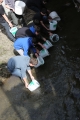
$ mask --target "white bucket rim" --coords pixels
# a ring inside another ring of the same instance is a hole
[[[52,34],[54,35],[50,36],[50,40],[53,42],[55,42],[59,41],[59,35],[57,34]],[[53,41],[53,37],[55,37],[56,35],[58,39],[55,41]]]
[[[40,87],[40,83],[36,80],[34,80],[36,79],[32,80],[28,86],[28,88],[30,91],[34,91],[35,90],[39,87]]]
[[[27,5],[22,1],[16,1],[15,4],[15,6],[20,7],[25,7]],[[18,5],[21,3],[21,6]]]
[[[38,63],[37,65],[35,65],[35,68],[39,67],[39,66],[44,64],[44,59],[41,56],[37,57]],[[41,58],[41,61],[40,61]],[[41,62],[42,61],[42,62]]]

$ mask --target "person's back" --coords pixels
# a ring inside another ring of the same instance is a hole
[[[45,8],[44,0],[27,0],[26,4],[29,9],[31,9],[36,12],[40,12],[42,8]]]
[[[14,43],[14,48],[20,55],[20,50],[22,50],[21,56],[22,55],[23,55],[27,56],[30,48],[32,49],[34,53],[36,53],[36,49],[34,48],[34,44],[33,43],[36,43],[36,39],[31,37],[27,37],[23,38],[18,38]],[[33,41],[34,41],[35,42],[33,42]]]
[[[28,50],[29,47],[29,42],[30,38],[28,37],[24,37],[26,38],[18,38],[14,43],[14,48],[17,50],[21,49],[25,50],[27,47]],[[26,51],[27,51],[27,50],[26,50]]]
[[[29,37],[35,37],[35,29],[32,25],[30,28],[26,27],[19,28],[16,33],[15,36],[16,39],[20,38]]]
[[[33,77],[30,67],[30,66],[34,66],[37,65],[38,62],[37,59],[28,57],[29,56],[17,56],[10,58],[7,64],[7,67],[9,71],[12,75],[17,76],[21,78],[22,81],[23,79],[26,88],[27,88],[29,83],[27,78],[27,74],[26,73],[28,72],[30,76],[31,79],[34,79],[34,75]]]
[[[29,63],[30,57],[28,56],[16,56],[11,58],[10,58],[7,64],[8,67],[11,72],[14,72],[15,68],[22,69],[20,68],[24,68],[24,69],[28,67],[26,66],[30,64]]]

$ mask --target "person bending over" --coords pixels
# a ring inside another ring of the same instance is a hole
[[[28,56],[29,54],[29,50],[31,50],[37,58],[38,56],[38,54],[35,48],[35,44],[37,43],[36,39],[31,37],[26,37],[22,38],[18,38],[14,43],[14,49],[21,55]]]
[[[34,78],[34,76],[32,75],[30,67],[33,66],[37,65],[38,62],[37,59],[33,58],[31,58],[28,56],[16,56],[11,58],[10,58],[7,64],[7,67],[9,71],[12,75],[17,76],[21,78],[22,81],[23,79],[26,88],[27,88],[29,83],[28,83],[26,71],[29,73],[31,79],[33,80]]]
[[[40,27],[39,27],[35,25],[36,26],[31,26],[30,28],[26,27],[19,28],[16,33],[15,36],[16,39],[20,38],[29,37],[36,37],[37,42],[40,47],[41,45],[41,49],[42,47],[44,50],[45,46],[44,48],[43,44],[40,43],[47,40],[46,39],[40,35]]]
[[[38,20],[39,21],[39,25],[42,32],[47,33],[50,35],[52,34],[50,31],[49,27],[47,27],[47,24],[49,26],[49,19],[52,19],[50,18],[49,18],[48,14],[45,8],[44,7],[41,11],[41,12],[36,13],[33,18],[33,21]]]

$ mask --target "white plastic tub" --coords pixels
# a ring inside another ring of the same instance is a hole
[[[22,15],[24,11],[26,4],[22,1],[16,1],[15,4],[15,13],[19,15]]]
[[[38,64],[34,66],[36,67],[35,68],[39,67],[39,66],[44,64],[44,60],[40,55],[38,58],[37,56]]]
[[[42,49],[39,54],[42,58],[43,58],[50,55],[48,51],[49,50],[43,49]]]
[[[57,12],[53,11],[48,15],[51,17],[51,18],[57,21],[60,21],[62,19],[58,16]]]
[[[53,31],[56,30],[57,26],[57,21],[53,20],[49,22],[49,29]]]
[[[40,87],[40,85],[38,81],[36,80],[32,80],[28,86],[28,88],[30,91],[34,91],[35,90],[39,87]]]
[[[50,36],[50,40],[53,42],[55,42],[59,41],[59,36],[56,34],[54,34]]]
[[[15,35],[18,29],[17,27],[12,27],[10,30],[10,31],[15,38]]]
[[[43,44],[46,48],[47,49],[48,49],[53,46],[52,44],[49,40],[45,40],[47,41]]]

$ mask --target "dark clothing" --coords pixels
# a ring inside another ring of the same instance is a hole
[[[43,15],[39,12],[35,14],[33,18],[33,20],[38,19],[36,20],[43,21],[44,24],[48,24],[49,23],[47,14],[46,16]]]
[[[15,40],[15,39],[12,34],[11,34],[9,30],[10,30],[10,28],[7,22],[2,23],[1,24],[5,29],[8,37],[13,43]]]
[[[5,21],[5,20],[2,15],[6,14],[5,13],[4,9],[2,5],[0,5],[0,23],[4,23]]]
[[[38,20],[41,22],[41,21],[45,24],[49,24],[48,17],[47,16],[43,16],[40,12],[38,13],[37,13],[34,15],[33,20],[37,19]],[[45,28],[44,27],[40,22],[40,26],[41,32],[48,33],[47,29]]]
[[[32,27],[27,28],[29,27],[23,27],[18,29],[15,36],[16,39],[20,38],[29,37],[36,37],[37,43],[40,41],[41,41],[42,37],[41,35],[36,35],[35,33],[35,29],[32,25]],[[33,32],[32,30],[33,28]],[[32,28],[32,29],[31,30],[31,28]]]
[[[35,14],[33,18],[33,20],[38,19],[36,20],[43,21],[43,14],[42,16],[40,12],[39,12]]]
[[[10,40],[14,42],[15,40],[15,39],[12,35],[9,30],[10,29],[8,24],[2,15],[6,14],[5,13],[4,9],[2,5],[0,5],[0,24],[5,28],[7,35],[8,36]]]
[[[36,36],[35,33],[34,33],[27,27],[21,27],[23,28],[19,28],[16,33],[15,37],[16,39],[22,37],[22,38],[25,37],[29,37],[27,36],[31,37],[35,37]]]
[[[27,0],[26,4],[29,9],[30,7],[33,11],[37,12],[41,11],[41,9],[45,7],[45,6],[42,1],[43,0]]]

